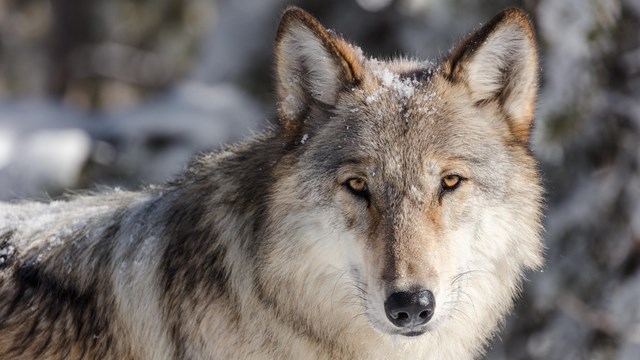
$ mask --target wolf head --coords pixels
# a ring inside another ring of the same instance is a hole
[[[359,314],[366,314],[367,324],[382,334],[413,336],[460,327],[474,327],[475,337],[487,338],[510,307],[523,270],[541,265],[540,218],[541,189],[529,145],[537,91],[537,52],[532,27],[524,12],[509,8],[455,46],[449,56],[436,63],[405,60],[382,61],[365,57],[361,50],[321,26],[314,18],[296,7],[284,12],[277,34],[275,55],[281,141],[286,150],[275,169],[276,184],[272,190],[269,217],[271,241],[263,257],[264,266],[272,268],[270,280],[298,289],[286,294],[271,294],[285,302],[294,299],[302,320],[330,323],[329,318],[315,319],[313,314],[339,314],[345,327]]]

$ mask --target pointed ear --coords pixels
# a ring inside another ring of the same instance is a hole
[[[445,62],[444,70],[449,79],[454,82],[463,82],[468,87],[473,101],[479,105],[496,101],[506,115],[512,133],[522,142],[527,143],[534,116],[537,90],[538,70],[538,57],[534,30],[526,14],[519,9],[511,8],[500,13],[487,24],[464,40],[454,48],[450,56]]]
[[[304,121],[310,107],[315,103],[334,105],[338,94],[341,90],[357,85],[362,78],[363,74],[361,55],[349,44],[337,36],[331,34],[310,15],[299,8],[291,7],[286,10],[281,19],[276,37],[275,52],[279,121],[285,137],[285,143],[290,146],[300,139]]]

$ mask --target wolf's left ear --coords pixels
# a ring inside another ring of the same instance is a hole
[[[275,47],[278,108],[280,123],[287,145],[293,144],[301,138],[306,115],[314,103],[334,105],[340,91],[357,85],[363,77],[362,61],[361,56],[352,46],[338,36],[331,34],[310,15],[297,7],[290,7],[283,14],[278,28]]]
[[[522,142],[527,143],[534,116],[537,90],[538,70],[538,57],[534,30],[528,17],[522,10],[511,8],[496,15],[490,22],[458,44],[444,64],[444,70],[449,79],[454,82],[464,82],[469,89],[473,102],[480,104],[496,101],[506,115],[511,131]]]

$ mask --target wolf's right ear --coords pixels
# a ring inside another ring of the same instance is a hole
[[[301,138],[305,119],[310,107],[315,103],[334,105],[339,91],[357,85],[363,77],[363,72],[361,55],[349,44],[338,36],[330,34],[321,24],[308,13],[297,7],[290,7],[283,14],[277,32],[275,50],[279,121],[285,138],[285,145],[292,145]]]
[[[445,73],[451,81],[464,83],[469,90],[472,100],[478,104],[496,103],[506,116],[510,130],[522,143],[528,143],[529,134],[534,115],[537,90],[538,70],[538,59],[534,31],[528,17],[522,10],[511,8],[496,15],[490,22],[458,44],[444,64]]]

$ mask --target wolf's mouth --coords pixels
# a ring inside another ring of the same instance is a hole
[[[410,337],[414,337],[422,335],[427,332],[426,328],[424,329],[418,330],[414,330],[407,332],[402,332],[398,334],[400,335]]]

